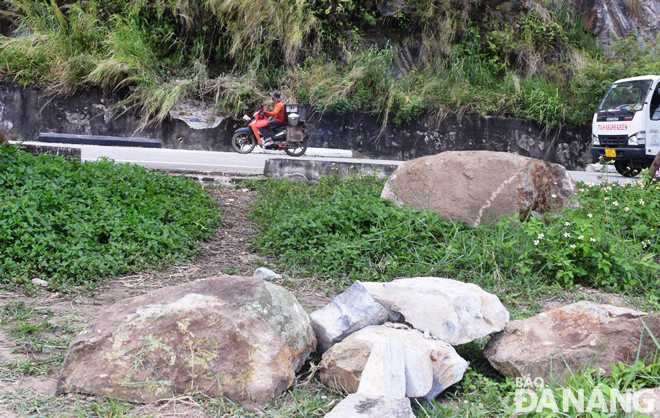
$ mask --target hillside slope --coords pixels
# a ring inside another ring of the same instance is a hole
[[[50,0],[0,0],[0,57],[0,81],[43,87],[49,93],[68,95],[92,87],[125,92],[124,106],[138,106],[145,123],[163,120],[173,105],[189,97],[212,102],[220,114],[240,115],[248,107],[268,101],[267,91],[281,89],[288,100],[317,106],[321,111],[336,114],[363,111],[379,114],[382,125],[405,123],[431,111],[442,116],[446,111],[527,118],[548,126],[586,123],[610,81],[621,77],[660,72],[660,43],[651,38],[658,34],[659,8],[656,0],[578,0],[574,5],[557,0],[382,0],[219,0],[197,1]]]

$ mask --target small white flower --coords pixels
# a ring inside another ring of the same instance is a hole
[[[570,247],[570,248],[575,249],[576,247],[576,245],[575,244],[571,244]]]
[[[579,188],[580,193],[581,192],[584,192],[586,190],[582,188]]]
[[[566,232],[562,235],[567,238],[571,236],[570,233]]]
[[[639,205],[644,205],[645,203],[643,199],[640,199],[639,203],[641,204]]]
[[[605,201],[609,200],[609,197],[605,197],[604,199]]]
[[[590,212],[587,216],[590,218],[593,218],[593,216]]]
[[[615,201],[611,203],[615,206],[618,206],[619,205],[617,201]]]
[[[629,211],[629,208],[627,207],[626,206],[623,210],[627,212]]]
[[[647,243],[644,241],[642,241],[643,248],[647,248]]]
[[[551,193],[552,198],[556,198],[557,196],[557,195],[553,193],[552,195]]]
[[[585,236],[581,235],[577,238],[581,240],[585,238],[583,237]]]
[[[534,240],[534,244],[536,247],[539,243],[539,240]]]
[[[540,240],[544,238],[544,233],[540,233],[537,235],[537,239]]]
[[[596,239],[592,237],[590,239],[591,242],[596,242]]]
[[[569,222],[565,222],[565,226],[570,226],[570,223]]]

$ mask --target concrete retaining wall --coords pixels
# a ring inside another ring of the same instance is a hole
[[[590,161],[590,127],[568,127],[548,132],[536,123],[524,120],[474,115],[465,115],[461,118],[451,114],[439,121],[429,115],[403,126],[389,126],[380,136],[381,124],[378,118],[369,114],[357,113],[344,116],[321,115],[304,108],[311,147],[351,149],[356,156],[382,159],[407,160],[451,150],[487,150],[511,152],[561,164],[570,169],[581,169]],[[139,117],[132,111],[120,111],[114,107],[122,98],[121,94],[106,95],[97,90],[84,92],[68,98],[47,97],[38,90],[9,85],[0,85],[0,129],[20,140],[36,140],[39,132],[52,132],[82,135],[136,136],[161,139],[164,148],[222,151],[231,151],[230,141],[235,129],[245,125],[242,121],[224,119],[217,127],[199,130],[190,128],[184,121],[167,118],[160,126],[141,129]]]
[[[281,177],[295,180],[308,182],[318,180],[320,176],[338,175],[343,178],[356,174],[373,175],[383,179],[387,179],[395,171],[398,166],[397,164],[382,164],[358,163],[335,161],[321,161],[290,159],[279,158],[265,160],[264,175],[268,177],[280,178]]]
[[[81,151],[79,148],[59,147],[51,146],[43,145],[45,146],[29,144],[22,144],[21,147],[22,150],[36,156],[43,154],[48,154],[61,157],[72,160],[81,161]]]

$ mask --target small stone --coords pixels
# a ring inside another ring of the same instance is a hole
[[[254,276],[261,279],[270,280],[282,279],[282,276],[265,267],[260,267],[262,268],[259,268],[255,271]]]
[[[48,287],[49,285],[48,281],[36,278],[31,280],[32,284],[36,286]]]

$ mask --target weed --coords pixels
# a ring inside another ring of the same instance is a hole
[[[441,276],[476,283],[499,294],[533,293],[550,286],[572,287],[577,284],[643,296],[650,300],[658,296],[655,281],[659,267],[654,258],[660,248],[653,237],[657,232],[657,191],[650,186],[590,186],[581,184],[580,207],[547,217],[544,223],[533,218],[521,223],[515,216],[486,227],[472,228],[459,222],[444,222],[434,213],[398,208],[379,197],[383,183],[375,178],[351,179],[323,178],[314,186],[277,180],[251,185],[261,192],[252,214],[255,220],[270,219],[260,225],[261,231],[253,243],[255,249],[266,254],[278,254],[280,265],[300,275],[309,275],[323,278],[334,285],[345,286],[356,280],[383,281],[398,277]]]
[[[205,194],[197,184],[182,177],[174,177],[164,173],[151,173],[142,167],[126,164],[120,165],[106,159],[92,163],[81,163],[48,156],[34,157],[13,147],[0,149],[0,194],[4,203],[0,208],[0,280],[7,285],[29,286],[29,277],[49,277],[50,287],[57,290],[69,290],[74,286],[94,287],[101,280],[110,276],[149,266],[156,266],[189,258],[195,253],[199,240],[211,235],[219,220],[219,213],[215,202]],[[21,312],[21,306],[11,308]]]

